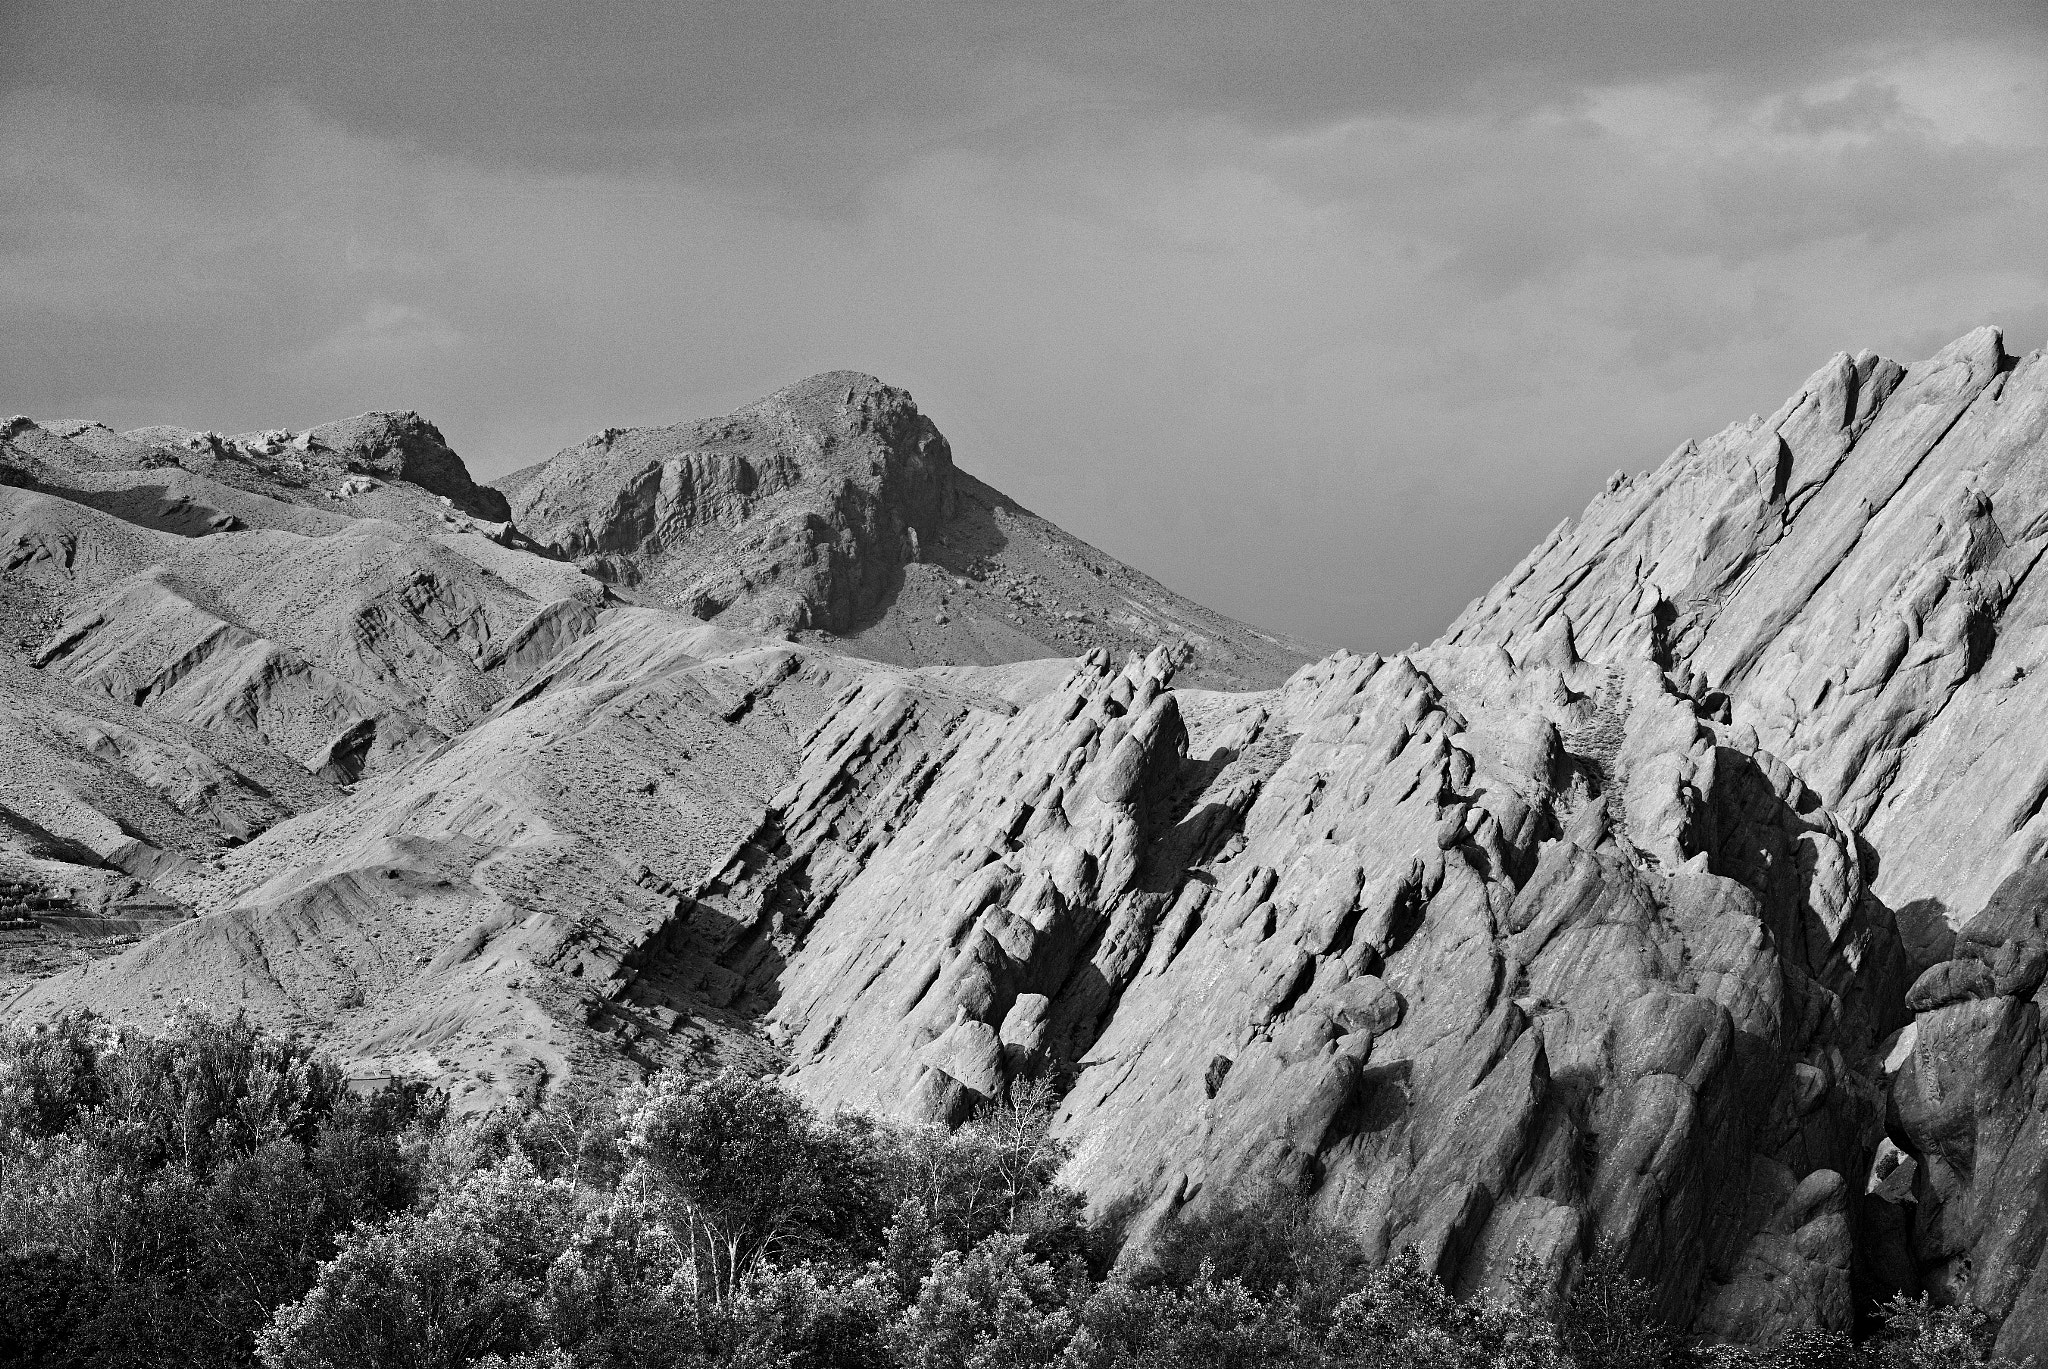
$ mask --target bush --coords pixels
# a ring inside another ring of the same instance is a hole
[[[1219,1280],[1235,1281],[1260,1298],[1290,1298],[1300,1319],[1320,1336],[1339,1301],[1364,1281],[1370,1264],[1358,1240],[1317,1214],[1305,1201],[1294,1199],[1262,1210],[1229,1205],[1172,1225],[1163,1234],[1148,1264],[1134,1275],[1136,1281],[1189,1288]]]
[[[876,1274],[841,1281],[812,1265],[787,1270],[763,1270],[752,1278],[731,1307],[727,1364],[734,1369],[886,1369],[894,1363],[885,1340],[886,1327],[898,1308]]]
[[[534,1290],[507,1274],[495,1242],[472,1216],[437,1212],[406,1216],[383,1226],[357,1228],[323,1269],[313,1289],[302,1300],[281,1308],[257,1340],[261,1360],[272,1369],[458,1369],[489,1353],[517,1354],[534,1340]]]
[[[1333,1367],[1369,1369],[1568,1369],[1572,1363],[1549,1323],[1535,1310],[1480,1297],[1460,1303],[1424,1268],[1411,1248],[1370,1272],[1361,1290],[1343,1299],[1336,1310],[1327,1342]]]
[[[1282,1369],[1322,1363],[1317,1338],[1306,1330],[1291,1303],[1263,1301],[1236,1278],[1219,1281],[1206,1271],[1188,1286],[1140,1285],[1113,1279],[1087,1301],[1068,1360],[1074,1369]]]
[[[947,1251],[936,1261],[915,1302],[891,1330],[890,1344],[899,1362],[911,1369],[1022,1369],[1053,1364],[1059,1359],[1075,1329],[1074,1309],[1086,1296],[1086,1274],[1072,1266],[1061,1271],[1031,1254],[1022,1236],[998,1233],[983,1240],[966,1253]]]
[[[1411,1252],[1374,1267],[1358,1241],[1299,1202],[1258,1209],[1217,1207],[1160,1230],[1145,1261],[1110,1275],[1121,1223],[1087,1225],[1079,1198],[1055,1182],[1067,1152],[1051,1135],[1051,1096],[1029,1086],[952,1132],[849,1115],[823,1119],[774,1083],[728,1074],[698,1081],[664,1076],[610,1104],[587,1092],[450,1126],[440,1098],[416,1086],[354,1097],[332,1063],[291,1041],[187,1008],[154,1036],[80,1016],[0,1036],[0,1364],[32,1366],[266,1366],[287,1369],[1179,1369],[1944,1369],[1986,1363],[1994,1327],[1979,1311],[1894,1299],[1874,1345],[1808,1332],[1763,1349],[1685,1350],[1656,1318],[1656,1299],[1609,1247],[1597,1250],[1562,1297],[1518,1262],[1513,1299],[1456,1300]]]
[[[730,1302],[756,1267],[775,1258],[798,1259],[829,1243],[826,1239],[848,1197],[854,1166],[839,1135],[819,1126],[807,1106],[779,1087],[728,1072],[698,1083],[662,1075],[631,1104],[625,1146],[668,1228],[686,1252],[694,1292],[715,1304]]]
[[[1991,1359],[1989,1354],[1998,1329],[1988,1314],[1970,1304],[1936,1308],[1924,1292],[1917,1301],[1898,1295],[1879,1310],[1884,1329],[1877,1341],[1876,1358],[1879,1369],[1951,1369],[1986,1364],[2012,1369],[2009,1362]]]
[[[275,1307],[301,1297],[351,1225],[407,1209],[422,1196],[429,1139],[441,1125],[440,1101],[420,1088],[386,1090],[366,1100],[349,1094],[338,1067],[295,1042],[186,1006],[155,1035],[76,1013],[28,1030],[0,1030],[0,1248],[35,1255],[42,1267],[90,1271],[90,1318],[79,1323],[57,1307],[46,1318],[100,1365],[247,1365],[254,1360],[254,1335]]]
[[[1669,1369],[1681,1360],[1676,1338],[1658,1315],[1654,1291],[1645,1283],[1628,1276],[1619,1248],[1604,1241],[1585,1265],[1564,1300],[1557,1320],[1564,1348],[1579,1369]]]

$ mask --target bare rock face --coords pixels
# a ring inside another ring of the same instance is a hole
[[[0,627],[22,644],[0,694],[34,723],[0,739],[0,845],[83,905],[165,892],[193,916],[113,957],[36,981],[4,1011],[21,1017],[81,1003],[138,1016],[200,986],[273,1021],[322,1027],[362,1071],[440,1078],[466,1106],[656,1067],[777,1069],[816,1102],[954,1123],[1027,1077],[1054,1083],[1073,1182],[1136,1243],[1214,1205],[1301,1194],[1381,1254],[1410,1248],[1461,1292],[1495,1287],[1524,1248],[1566,1281],[1602,1240],[1659,1289],[1664,1316],[1704,1338],[1759,1342],[1802,1327],[1844,1328],[1893,1291],[1973,1300],[2001,1319],[2001,1354],[2048,1356],[2048,1167],[2040,1012],[2048,970],[2048,829],[2041,818],[2048,603],[2032,573],[2048,543],[2048,363],[1982,329],[1910,368],[1869,354],[1837,357],[1784,406],[1611,485],[1426,649],[1300,662],[1291,645],[1190,606],[970,480],[905,394],[850,372],[814,378],[719,421],[608,434],[504,483],[521,535],[459,523],[406,453],[333,500],[247,471],[292,457],[292,433],[216,444],[17,420],[0,439]]]
[[[1060,1124],[1078,1148],[1070,1177],[1140,1233],[1209,1202],[1303,1191],[1382,1251],[1411,1245],[1460,1288],[1489,1285],[1523,1244],[1565,1269],[1597,1239],[1616,1240],[1675,1320],[1706,1336],[1756,1341],[1798,1326],[1844,1327],[1871,1299],[1928,1285],[2006,1316],[2009,1353],[2043,1349],[2030,1320],[2042,1176],[2022,1127],[2039,1073],[2032,996],[2048,968],[2032,886],[2023,879],[1975,921],[1945,906],[2036,855],[2033,713],[2011,699],[2040,668],[2025,606],[2048,523],[2036,488],[2048,370],[1982,331],[1910,370],[1870,355],[1833,362],[1778,414],[1684,448],[1653,477],[1616,480],[1577,528],[1564,527],[1433,647],[1388,661],[1335,656],[1269,694],[1227,700],[1175,688],[1163,653],[1120,669],[1102,656],[1012,718],[965,712],[871,682],[843,701],[741,854],[694,898],[691,920],[735,929],[722,956],[791,1053],[791,1077],[820,1101],[953,1121],[1031,1068],[1070,1080]],[[1987,800],[1961,794],[1946,774],[1961,767],[1992,784]]]
[[[1205,610],[1065,533],[954,466],[949,445],[907,393],[857,372],[814,376],[724,417],[660,428],[613,429],[501,481],[520,529],[626,594],[742,630],[797,635],[877,660],[905,666],[997,664],[1105,649],[1118,653],[1167,645],[1183,657],[1185,679],[1233,688],[1275,685],[1313,654],[1308,647]]]
[[[1851,1320],[1854,1251],[1848,1185],[1884,1130],[1873,1052],[1900,1023],[1909,966],[1884,907],[1869,895],[1850,833],[1778,761],[1698,711],[1647,657],[1628,670],[1579,660],[1565,653],[1518,662],[1494,648],[1438,647],[1416,658],[1331,657],[1274,694],[1230,703],[1170,690],[1164,655],[1118,669],[1099,656],[1015,717],[955,717],[875,680],[843,702],[747,848],[700,896],[707,916],[754,928],[758,941],[728,961],[767,991],[796,1084],[821,1101],[953,1121],[1006,1086],[1020,1012],[1055,1074],[1071,1080],[1059,1124],[1078,1146],[1070,1175],[1103,1211],[1134,1215],[1140,1230],[1223,1198],[1264,1200],[1303,1190],[1382,1253],[1410,1246],[1457,1287],[1497,1282],[1522,1244],[1562,1266],[1592,1237],[1617,1240],[1678,1321],[1739,1340]]]
[[[1770,419],[1732,426],[1703,445],[1688,444],[1650,476],[1617,480],[1576,526],[1562,527],[1517,570],[1458,619],[1445,640],[1520,649],[1563,619],[1586,654],[1598,657],[1625,640],[1643,643],[1689,691],[1749,729],[1883,854],[1876,887],[1892,906],[1953,925],[1982,904],[2003,877],[2048,850],[2037,761],[2029,748],[1991,744],[2044,704],[2035,631],[2048,591],[2031,573],[2048,539],[2048,495],[2039,458],[2048,421],[2048,360],[2006,355],[1995,328],[1971,333],[1911,370],[1870,355],[1837,357]]]
[[[1912,1208],[1912,1256],[1934,1289],[1953,1297],[1967,1297],[2007,1314],[1999,1342],[2000,1354],[2035,1354],[2048,1333],[2048,1277],[2039,1272],[2048,1242],[2048,1149],[2038,1119],[2048,1104],[2048,1059],[2043,1059],[2038,994],[2048,942],[2048,864],[2036,863],[2009,876],[1956,941],[1957,958],[1929,968],[1907,1000],[1917,1016],[1899,1035],[1887,1057],[1892,1113],[1915,1170],[1889,1200]]]
[[[872,613],[905,562],[918,559],[920,536],[930,537],[950,515],[951,459],[945,440],[905,393],[857,373],[834,371],[789,388],[724,418],[659,429],[610,429],[542,464],[506,478],[518,523],[557,553],[626,585],[641,585],[697,617],[715,619],[747,600],[752,625],[764,630],[820,629],[841,633]]]

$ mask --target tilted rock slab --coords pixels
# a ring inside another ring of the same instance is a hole
[[[1437,648],[1419,658],[1331,657],[1272,695],[1227,701],[1168,689],[1165,661],[1085,661],[1069,683],[1007,719],[937,708],[878,679],[843,702],[749,848],[706,892],[697,915],[757,929],[729,958],[741,969],[767,962],[794,1083],[819,1101],[954,1122],[1029,1071],[1069,1080],[1058,1127],[1077,1147],[1068,1175],[1101,1211],[1147,1225],[1221,1199],[1264,1201],[1303,1191],[1380,1253],[1411,1246],[1457,1287],[1496,1283],[1523,1243],[1561,1269],[1589,1239],[1618,1240],[1681,1324],[1746,1340],[1798,1325],[1848,1325],[1854,1255],[1846,1188],[1883,1131],[1872,1053],[1899,1024],[1908,965],[1883,907],[1870,897],[1847,830],[1769,753],[1745,752],[1644,658],[1629,672],[1554,655],[1518,663],[1497,649]]]

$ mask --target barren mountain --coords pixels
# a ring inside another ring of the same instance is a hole
[[[1917,364],[1837,356],[1780,409],[1621,476],[1428,647],[1390,658],[1336,653],[1258,691],[1198,687],[1277,679],[1288,645],[1189,607],[970,482],[902,392],[837,372],[710,423],[611,434],[503,482],[517,528],[346,519],[333,499],[185,470],[173,493],[244,523],[191,536],[125,455],[17,424],[7,445],[5,605],[23,655],[3,672],[21,783],[4,789],[18,909],[78,886],[73,914],[27,906],[29,922],[118,911],[120,879],[146,879],[191,919],[120,924],[138,945],[34,982],[5,1012],[20,1019],[75,1005],[140,1016],[190,993],[320,1032],[363,1073],[437,1077],[470,1104],[659,1066],[776,1068],[812,1099],[950,1123],[1027,1075],[1055,1081],[1073,1183],[1138,1237],[1219,1202],[1300,1193],[1382,1253],[1409,1247],[1461,1291],[1496,1285],[1523,1247],[1559,1276],[1609,1240],[1683,1327],[1736,1341],[1849,1322],[1894,1290],[1971,1299],[2001,1318],[2000,1353],[2048,1355],[2048,1071],[2039,1028],[2048,939],[2043,713],[2048,591],[2031,574],[2048,542],[2048,358],[2009,356],[1988,328]],[[304,695],[231,694],[235,653],[268,653]],[[348,772],[321,730],[353,707],[378,739]],[[389,497],[439,523],[438,495],[398,474]]]
[[[1198,606],[1071,536],[953,466],[949,445],[906,393],[859,373],[834,371],[799,383],[724,417],[664,428],[613,429],[500,481],[518,527],[564,559],[639,598],[745,631],[794,636],[880,661],[909,666],[994,664],[1074,654],[1099,645],[1120,653],[1173,642],[1187,682],[1235,689],[1275,685],[1315,653],[1308,644],[1258,630]]]

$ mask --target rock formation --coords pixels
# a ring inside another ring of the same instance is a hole
[[[517,525],[553,552],[631,596],[743,630],[797,636],[869,658],[906,666],[990,664],[1073,654],[1094,645],[1142,653],[1161,641],[1177,644],[1186,681],[1236,689],[1277,684],[1314,653],[1306,644],[1254,629],[1193,604],[1067,534],[954,467],[949,445],[908,394],[860,373],[831,372],[790,387],[724,417],[664,428],[611,430],[502,480]]]
[[[31,982],[5,1011],[19,1018],[79,1003],[141,1015],[194,991],[324,1034],[364,1072],[442,1078],[466,1105],[659,1066],[776,1068],[814,1101],[953,1123],[1027,1076],[1054,1082],[1073,1182],[1135,1241],[1214,1205],[1302,1194],[1381,1253],[1410,1249],[1461,1291],[1494,1286],[1524,1249],[1563,1279],[1602,1241],[1658,1287],[1665,1315],[1703,1337],[1758,1341],[1797,1327],[1847,1328],[1892,1291],[1971,1299],[2002,1318],[2001,1353],[2048,1355],[2048,1180],[2041,1005],[2048,960],[2048,780],[2038,740],[2048,601],[2030,573],[2048,540],[2048,363],[1981,329],[1918,365],[1841,355],[1785,404],[1610,486],[1428,647],[1389,658],[1338,653],[1278,677],[1292,645],[1194,609],[973,483],[906,395],[851,372],[813,378],[720,421],[608,434],[504,482],[506,523],[438,465],[403,451],[337,499],[268,474],[293,436],[197,447],[171,433],[16,423],[2,448],[6,631],[24,645],[0,681],[21,716],[0,788],[0,835],[36,883],[102,915],[164,895],[190,916],[113,955]],[[345,501],[375,495],[402,517],[363,518]]]

